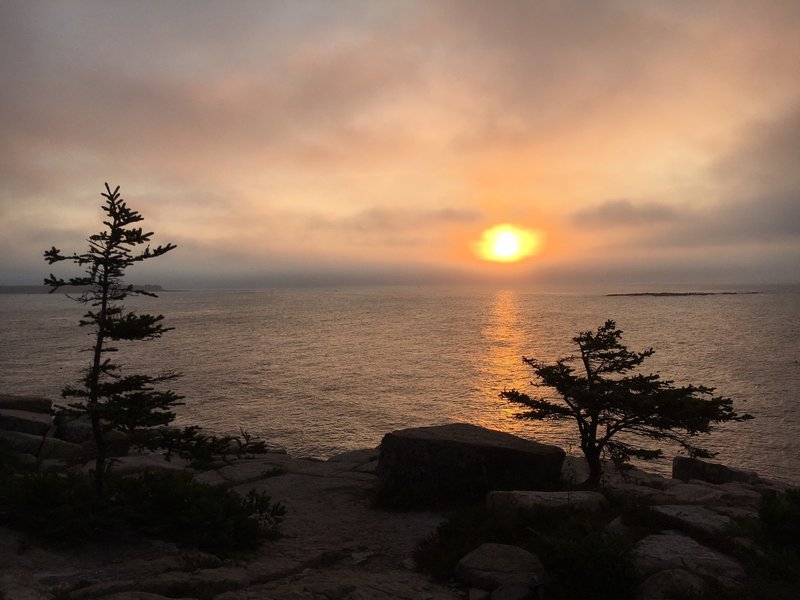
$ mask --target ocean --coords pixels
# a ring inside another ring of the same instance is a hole
[[[692,296],[607,296],[616,290],[544,293],[535,290],[408,287],[163,292],[158,298],[132,298],[129,306],[165,316],[165,324],[175,328],[158,341],[123,344],[117,358],[129,372],[180,371],[184,375],[170,386],[185,397],[177,423],[196,424],[216,433],[236,433],[242,428],[300,456],[326,457],[349,449],[377,446],[384,433],[401,428],[456,422],[468,422],[559,445],[575,455],[579,452],[574,422],[522,422],[513,416],[518,409],[497,397],[504,388],[531,391],[532,371],[521,362],[522,355],[550,361],[573,352],[571,337],[613,318],[624,332],[623,341],[633,350],[656,349],[643,368],[681,385],[692,383],[716,387],[719,394],[733,398],[736,411],[751,413],[754,420],[722,426],[699,444],[719,453],[715,460],[800,485],[800,286],[739,286],[714,290],[759,293]],[[90,358],[82,349],[91,344],[87,329],[76,327],[84,308],[61,295],[0,294],[0,392],[58,397],[61,387],[76,380]],[[650,469],[668,474],[676,448],[664,447],[667,458],[650,464]],[[709,289],[695,286],[681,291]]]

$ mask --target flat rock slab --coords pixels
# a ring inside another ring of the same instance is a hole
[[[598,492],[586,491],[565,491],[557,492],[535,491],[491,491],[487,497],[487,505],[490,511],[498,515],[512,515],[524,511],[534,511],[542,509],[566,509],[578,511],[596,512],[607,506],[608,502],[604,495]]]
[[[440,506],[451,502],[482,498],[491,489],[551,489],[559,484],[565,452],[560,448],[523,439],[513,435],[468,424],[449,424],[440,426],[406,429],[387,434],[382,440],[377,471],[381,486],[380,499],[385,504],[399,506]]]
[[[685,527],[706,533],[718,533],[723,531],[731,522],[731,518],[706,507],[697,505],[662,505],[652,507],[652,511],[656,513],[678,522]]]
[[[457,565],[455,570],[456,578],[462,583],[466,585],[487,590],[491,590],[508,585],[534,587],[543,584],[544,568],[536,555],[516,546],[503,544],[487,543],[480,546],[462,558]]]
[[[4,409],[20,410],[41,413],[50,414],[52,410],[53,404],[52,400],[40,397],[0,394],[0,412]]]
[[[15,431],[41,436],[45,435],[51,427],[53,423],[51,415],[45,413],[14,409],[0,408],[0,429]]]
[[[80,445],[74,444],[50,437],[44,437],[16,431],[9,431],[0,429],[0,440],[4,440],[15,452],[31,454],[41,459],[79,458],[85,453]]]
[[[648,576],[654,573],[671,569],[681,569],[702,577],[713,579],[725,587],[737,587],[745,580],[746,574],[739,562],[730,557],[703,546],[688,536],[673,532],[663,532],[645,537],[636,544],[633,551],[634,565],[641,575]]]

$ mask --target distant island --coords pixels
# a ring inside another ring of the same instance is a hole
[[[616,293],[606,294],[607,297],[635,297],[642,296],[665,297],[699,296],[728,295],[749,295],[760,294],[756,291],[749,291],[745,292],[648,292],[626,293]]]
[[[51,287],[44,285],[0,285],[0,294],[46,294],[52,291]],[[134,284],[133,288],[143,290],[149,292],[166,292],[161,285],[150,284],[144,285],[138,285]],[[72,293],[84,291],[86,287],[72,286],[67,285],[58,288],[57,292],[63,292]]]

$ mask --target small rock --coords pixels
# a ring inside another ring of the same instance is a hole
[[[678,598],[689,600],[703,598],[705,591],[705,584],[701,578],[683,569],[669,569],[655,573],[642,582],[639,588],[637,596],[638,600],[671,600]]]
[[[543,581],[544,569],[538,558],[533,554],[516,546],[501,544],[488,543],[482,545],[462,558],[457,565],[455,570],[456,578],[461,582],[467,585],[489,590],[493,590],[504,584],[519,583],[529,586],[541,585]]]

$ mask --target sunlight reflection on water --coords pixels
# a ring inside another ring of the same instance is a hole
[[[596,327],[607,318],[616,318],[631,349],[656,348],[648,367],[679,384],[700,383],[717,387],[720,394],[731,396],[738,410],[751,412],[757,419],[725,428],[707,440],[709,447],[720,452],[719,460],[800,483],[800,415],[796,409],[800,388],[800,296],[797,289],[773,289],[757,295],[682,297],[608,297],[598,294],[545,294],[522,291],[472,291],[423,288],[373,289],[163,293],[159,298],[134,301],[148,311],[165,314],[168,325],[176,328],[159,341],[124,348],[123,362],[132,369],[174,369],[186,374],[172,386],[187,397],[179,419],[222,432],[238,431],[239,426],[303,455],[327,456],[346,449],[378,445],[383,434],[394,429],[456,421],[471,422],[575,449],[574,426],[568,423],[518,421],[512,417],[517,410],[497,397],[504,387],[530,391],[531,370],[521,362],[522,354],[548,361],[572,352],[571,339],[578,331]],[[0,386],[3,392],[57,395],[63,385],[73,382],[87,357],[75,350],[87,344],[86,332],[74,326],[83,309],[59,296],[0,296],[0,314],[5,325],[0,332]],[[669,470],[668,460],[655,468]]]

